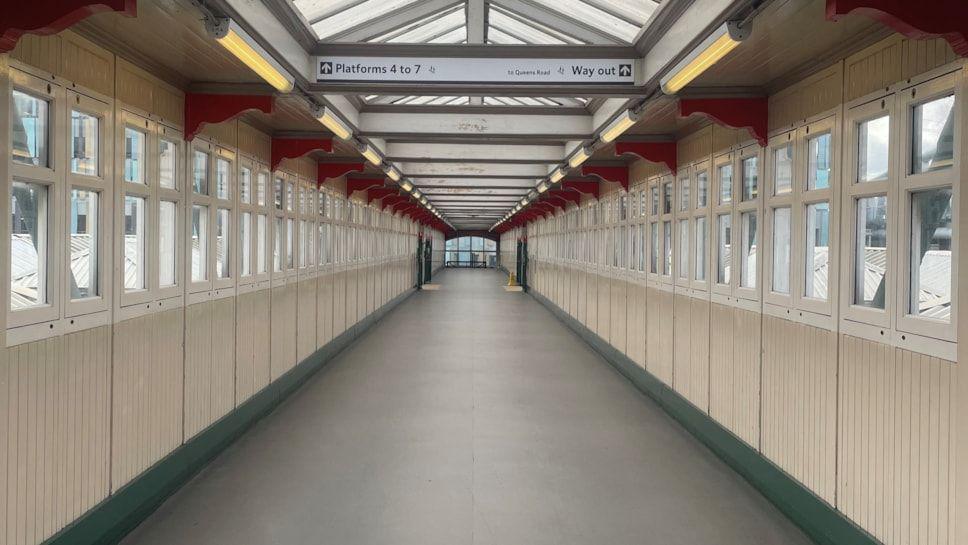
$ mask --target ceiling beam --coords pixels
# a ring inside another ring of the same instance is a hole
[[[340,43],[318,42],[312,51],[312,55],[333,56],[417,57],[484,58],[504,59],[515,58],[571,59],[620,59],[642,57],[633,47],[625,45],[578,44],[532,45],[523,46],[519,44],[412,44],[390,43]]]
[[[415,179],[415,183],[420,189],[437,187],[460,188],[516,189],[525,188],[530,189],[534,187],[539,178],[512,178],[474,177],[461,178],[451,177],[427,177]]]
[[[397,165],[405,176],[459,177],[476,176],[501,177],[523,177],[531,179],[541,178],[547,175],[549,169],[543,164],[520,164],[476,163],[472,162],[460,163],[403,162],[399,162]]]
[[[432,113],[418,115],[400,113],[362,112],[360,116],[359,129],[364,136],[389,137],[398,137],[418,135],[431,135],[468,136],[478,139],[494,136],[523,137],[534,137],[561,140],[583,139],[592,136],[592,115],[540,115],[486,114]]]
[[[632,84],[501,84],[487,83],[421,83],[417,86],[411,82],[310,82],[307,86],[309,91],[316,93],[339,94],[376,94],[411,95],[418,91],[421,95],[444,96],[527,96],[531,97],[572,96],[606,96],[630,98],[640,98],[646,94],[642,88]]]
[[[437,160],[461,160],[489,162],[494,161],[524,161],[536,163],[552,163],[561,162],[564,158],[564,146],[527,145],[489,144],[444,144],[391,142],[387,145],[386,154],[392,161]]]

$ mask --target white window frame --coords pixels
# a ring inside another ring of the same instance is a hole
[[[733,240],[736,241],[736,233],[740,235],[739,253],[734,251],[734,262],[736,275],[732,278],[734,282],[734,296],[741,300],[759,302],[763,283],[763,257],[762,253],[763,241],[763,219],[762,206],[764,187],[764,149],[756,143],[741,146],[735,154],[733,196],[734,222]],[[758,243],[756,265],[756,282],[754,287],[743,287],[741,283],[742,267],[740,260],[742,256],[742,215],[748,212],[756,213],[757,223],[757,237]],[[743,161],[753,157],[757,158],[757,196],[750,200],[743,200]],[[736,182],[739,181],[738,192]]]
[[[691,282],[693,275],[693,246],[695,237],[692,217],[695,206],[695,202],[693,198],[694,183],[692,170],[690,166],[683,166],[678,168],[674,178],[675,194],[675,199],[673,203],[673,261],[672,272],[677,293],[689,294]],[[682,256],[682,239],[681,224],[685,222],[687,246],[686,256]],[[687,201],[683,203],[683,184],[689,187]],[[683,278],[683,267],[686,271]],[[684,268],[683,259],[685,259]]]
[[[713,299],[721,303],[728,303],[734,286],[737,282],[736,258],[736,222],[733,206],[737,198],[736,176],[737,172],[734,162],[734,153],[728,152],[714,157],[712,162],[711,171],[712,188],[710,198],[711,213],[710,236],[712,243],[710,265],[709,270],[711,290],[714,295]],[[720,217],[724,215],[728,216],[730,225],[730,254],[728,262],[729,271],[729,281],[725,283],[720,282],[719,275],[720,247]],[[720,168],[729,165],[732,169],[732,175],[730,200],[725,203],[721,202],[721,182]]]
[[[152,282],[157,270],[157,256],[151,252],[151,242],[155,237],[152,230],[155,214],[152,208],[152,174],[154,170],[152,136],[157,130],[156,124],[148,118],[126,110],[121,110],[117,120],[116,141],[118,150],[125,150],[125,128],[131,128],[145,133],[145,184],[129,183],[124,180],[124,151],[115,154],[117,178],[114,201],[118,203],[115,220],[117,227],[114,231],[116,269],[117,273],[115,283],[118,296],[119,310],[138,305],[143,305],[138,309],[130,309],[130,312],[122,312],[123,316],[150,310],[154,295],[151,290]],[[127,195],[144,198],[146,214],[145,223],[145,285],[143,289],[129,291],[124,287],[125,275],[124,204]]]
[[[158,123],[156,127],[155,139],[149,141],[149,148],[156,159],[150,173],[156,173],[160,160],[156,158],[160,155],[159,145],[162,139],[175,143],[176,154],[175,177],[175,188],[162,188],[157,175],[152,184],[152,197],[151,210],[155,211],[153,220],[149,222],[152,226],[150,232],[154,234],[150,247],[156,266],[152,274],[152,286],[156,293],[156,300],[170,300],[181,305],[184,297],[186,278],[185,274],[186,238],[186,218],[184,206],[185,193],[189,183],[186,173],[187,158],[186,149],[181,131]],[[167,287],[160,287],[160,201],[174,202],[176,214],[175,284]]]
[[[218,146],[202,137],[196,136],[188,146],[186,190],[186,208],[185,212],[186,224],[185,241],[186,247],[185,276],[188,287],[188,304],[210,299],[213,295],[215,270],[214,265],[215,243],[214,237],[215,229],[215,214],[216,200],[214,196],[216,182],[215,177],[215,165],[218,154]],[[197,281],[192,276],[193,264],[191,246],[191,230],[193,209],[195,205],[207,207],[206,218],[206,247],[204,268],[206,275],[205,280]],[[206,166],[207,188],[204,194],[195,192],[193,183],[194,155],[196,151],[209,154]]]
[[[692,237],[690,243],[690,250],[691,256],[689,277],[694,296],[706,298],[710,290],[710,279],[712,275],[711,265],[712,245],[712,220],[711,211],[714,198],[713,189],[714,185],[713,180],[712,164],[709,158],[695,162],[690,166],[691,174],[691,193],[690,198],[692,210],[691,221]],[[705,280],[697,279],[696,255],[698,235],[697,228],[699,218],[705,218],[706,227],[704,252],[705,274]],[[698,201],[699,193],[698,184],[699,174],[706,174],[706,206],[700,207]]]

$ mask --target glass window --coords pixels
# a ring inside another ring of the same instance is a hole
[[[208,169],[209,157],[208,153],[196,150],[193,154],[192,168],[193,190],[196,194],[208,195]]]
[[[71,173],[90,176],[97,176],[99,171],[99,118],[72,109],[71,116],[70,167]]]
[[[888,114],[880,117],[863,122],[858,125],[858,182],[882,181],[887,179],[888,175],[890,136],[889,138],[890,120]]]
[[[774,194],[778,195],[792,192],[793,168],[793,144],[787,144],[774,150]]]
[[[754,156],[746,158],[742,160],[742,170],[743,188],[742,201],[748,201],[755,199],[758,194],[758,158]]]
[[[294,248],[294,223],[292,219],[287,219],[286,224],[286,258],[287,269],[292,269],[294,266],[295,255]]]
[[[672,222],[667,221],[663,223],[663,252],[662,275],[671,275],[672,259]]]
[[[81,299],[99,296],[98,256],[99,252],[98,227],[99,219],[99,193],[81,189],[72,189],[70,197],[70,279],[71,299]]]
[[[264,206],[266,203],[266,188],[268,180],[268,175],[263,172],[259,172],[257,177],[256,196],[257,197],[256,201],[259,206]]]
[[[952,299],[951,295],[952,283],[952,215],[953,194],[951,188],[939,188],[912,193],[911,211],[910,298],[908,312],[914,315],[950,322]]]
[[[659,190],[658,186],[654,186],[651,188],[652,204],[651,211],[652,215],[659,215]]]
[[[12,155],[14,161],[23,164],[44,167],[48,166],[48,145],[49,105],[47,101],[17,90],[13,90],[13,118]]]
[[[650,260],[650,273],[656,273],[658,272],[659,236],[658,223],[653,222],[651,225],[651,237]]]
[[[247,212],[242,212],[240,222],[240,238],[241,276],[251,276],[251,269],[251,213]]]
[[[11,187],[10,290],[10,304],[12,311],[44,305],[48,302],[47,293],[48,281],[47,277],[48,211],[48,186],[14,180]]]
[[[706,278],[706,240],[707,234],[706,217],[697,217],[696,222],[695,245],[696,243],[695,260],[695,279],[698,281],[704,281]]]
[[[273,259],[274,271],[278,272],[282,271],[282,256],[285,233],[285,226],[283,218],[276,218],[275,227],[275,242],[273,250]]]
[[[256,270],[257,274],[263,274],[267,272],[266,230],[267,228],[267,215],[259,214],[256,219]]]
[[[825,133],[808,139],[808,167],[807,190],[825,189],[830,187],[831,162],[830,154],[831,138],[830,133]]]
[[[124,285],[126,290],[141,290],[146,289],[146,220],[145,216],[146,208],[146,198],[126,195],[124,206]]]
[[[667,182],[662,185],[663,195],[663,207],[662,205],[663,214],[668,214],[672,212],[672,200],[673,186],[672,182]]]
[[[191,229],[192,281],[203,281],[208,279],[207,261],[208,249],[208,206],[200,205],[192,205]]]
[[[696,204],[697,208],[703,208],[707,206],[708,202],[708,174],[706,171],[702,171],[697,174],[696,179],[697,183],[696,188]]]
[[[731,218],[730,214],[720,214],[717,219],[718,225],[717,282],[721,284],[730,284],[731,278]]]
[[[645,271],[645,224],[638,224],[638,236],[637,240],[638,250],[638,271],[643,272]]]
[[[289,211],[294,211],[295,202],[294,199],[294,188],[292,183],[288,182],[285,184],[286,194],[286,209]]]
[[[773,210],[773,245],[772,268],[772,291],[777,293],[790,294],[790,289],[791,227],[791,208],[778,208]]]
[[[828,292],[829,262],[830,258],[829,253],[829,203],[822,202],[808,205],[806,209],[806,248],[804,265],[805,283],[804,297],[825,300]]]
[[[247,167],[243,166],[240,168],[239,189],[239,196],[240,202],[246,204],[251,203],[251,170]]]
[[[688,220],[683,219],[679,221],[678,227],[679,231],[679,244],[678,267],[678,276],[682,279],[687,279],[689,275],[688,259],[689,255],[689,244],[690,236]]]
[[[230,169],[231,165],[229,161],[221,158],[216,158],[216,196],[218,199],[227,200],[230,196]]]
[[[755,212],[744,212],[741,216],[741,225],[743,238],[743,242],[741,263],[741,286],[747,288],[756,288],[757,240],[758,240],[757,225],[757,216]]]
[[[913,121],[912,169],[913,173],[921,173],[951,166],[953,162],[954,138],[954,94],[914,106]]]
[[[725,204],[732,201],[732,184],[733,168],[731,164],[721,165],[718,169],[719,183],[719,204]]]
[[[683,177],[679,182],[679,211],[685,211],[689,210],[690,200],[690,179],[687,177]]]
[[[318,235],[318,252],[317,257],[318,261],[318,265],[325,265],[328,261],[328,224],[322,223],[317,225]]]
[[[299,225],[299,239],[302,246],[299,256],[299,268],[306,267],[307,265],[308,251],[307,253],[308,245],[308,226],[306,220],[300,220]]]
[[[159,211],[159,287],[170,287],[176,285],[177,247],[177,210],[175,202],[167,201],[161,201]]]
[[[146,183],[145,175],[146,145],[147,136],[144,132],[130,127],[125,127],[124,181],[132,183],[142,184]]]
[[[159,142],[159,179],[160,187],[167,189],[176,189],[177,185],[176,176],[177,178],[177,150],[176,143],[162,138]]]
[[[854,277],[854,304],[874,308],[885,309],[885,301],[887,258],[887,196],[873,196],[857,199],[856,205],[856,249]]]
[[[216,213],[216,269],[215,273],[217,278],[231,278],[230,244],[232,225],[230,221],[231,211],[223,208],[217,208]]]

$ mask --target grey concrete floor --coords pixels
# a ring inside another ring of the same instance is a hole
[[[390,314],[207,467],[123,541],[126,545],[243,544],[426,545],[491,544],[698,545],[805,544],[811,542],[767,501],[608,365],[589,347],[527,294],[503,292],[504,275],[492,270],[450,270],[436,277],[443,289],[417,293]]]

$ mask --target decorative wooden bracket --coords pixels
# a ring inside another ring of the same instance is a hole
[[[566,202],[570,201],[577,206],[580,206],[581,199],[580,195],[572,191],[558,190],[551,190],[546,193],[550,197],[554,197],[562,200]]]
[[[408,199],[392,206],[392,213],[404,213],[416,207],[417,205]]]
[[[674,176],[677,172],[677,144],[673,141],[668,142],[616,142],[615,147],[615,154],[620,155],[628,153],[636,155],[649,162],[664,164],[668,167]]]
[[[220,123],[232,119],[249,110],[258,110],[267,114],[272,113],[274,100],[271,95],[248,95],[185,93],[185,132],[187,141],[191,141],[202,129],[208,123]]]
[[[701,114],[712,120],[719,125],[734,129],[747,129],[763,148],[767,145],[768,123],[768,99],[764,97],[752,98],[712,98],[680,99],[679,104],[679,114],[683,117],[687,117],[695,113]]]
[[[318,165],[318,180],[319,184],[323,184],[326,179],[337,178],[344,176],[351,172],[363,172],[365,167],[364,163],[340,163],[320,162]]]
[[[382,187],[384,184],[384,178],[346,178],[346,195],[348,199],[355,191],[366,191],[372,188]]]
[[[629,174],[627,166],[611,166],[583,165],[581,171],[583,176],[595,176],[607,182],[619,183],[627,192],[629,187]]]
[[[19,40],[24,34],[49,35],[55,34],[94,14],[105,12],[115,12],[130,17],[137,16],[137,0],[34,0],[17,5],[9,4],[0,11],[0,54],[14,50]]]
[[[394,206],[400,203],[407,201],[408,197],[401,195],[397,194],[393,194],[385,197],[381,200],[381,209],[390,208],[391,212]]]
[[[398,195],[399,191],[398,187],[382,187],[378,188],[372,188],[367,190],[367,205],[378,199],[384,199],[391,196]]]
[[[600,192],[600,186],[598,181],[572,180],[566,179],[561,182],[561,188],[564,190],[572,190],[583,194],[592,196],[596,199],[598,199]]]
[[[271,171],[275,171],[283,159],[294,159],[304,156],[313,151],[321,150],[328,153],[332,152],[332,140],[327,138],[281,138],[273,137],[271,141]]]
[[[854,11],[879,21],[905,36],[914,39],[943,38],[948,42],[956,54],[962,57],[968,57],[968,3],[962,0],[826,0],[826,19],[835,21]]]
[[[564,199],[550,194],[550,192],[544,196],[542,202],[551,205],[559,210],[564,211],[567,206],[567,201]]]
[[[531,204],[531,209],[539,211],[544,215],[549,214],[554,215],[555,213],[554,204],[546,201],[536,201]]]

